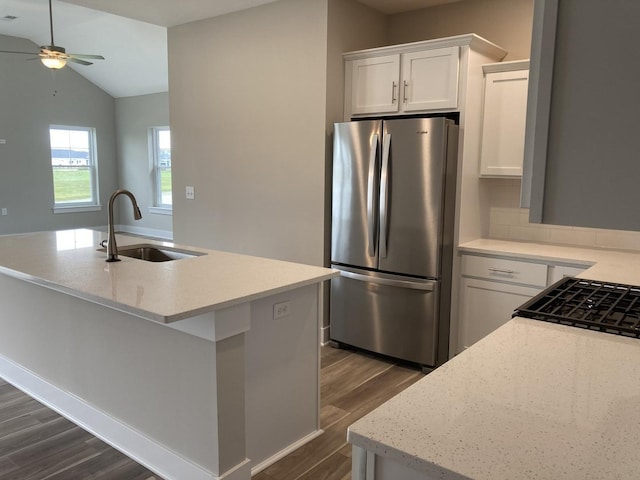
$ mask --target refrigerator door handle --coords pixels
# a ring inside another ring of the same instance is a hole
[[[389,177],[389,158],[391,138],[391,134],[385,133],[383,137],[383,153],[381,170],[380,197],[379,207],[380,229],[379,241],[380,243],[380,254],[381,258],[387,258],[387,235],[388,213]]]
[[[375,204],[376,166],[376,160],[378,141],[379,136],[376,134],[372,135],[369,162],[367,193],[367,213],[368,247],[368,254],[371,258],[375,256],[375,228],[376,224],[375,219]]]
[[[417,282],[411,281],[390,279],[388,278],[376,277],[343,270],[340,270],[340,275],[350,279],[383,285],[409,289],[425,291],[429,292],[434,290],[434,282]]]

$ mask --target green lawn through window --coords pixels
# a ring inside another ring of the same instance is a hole
[[[54,193],[55,203],[86,202],[91,202],[91,178],[89,169],[86,167],[53,167]]]

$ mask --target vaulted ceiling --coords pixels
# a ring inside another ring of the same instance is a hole
[[[91,66],[69,65],[89,80],[114,97],[123,97],[167,91],[167,27],[225,14],[272,2],[277,0],[135,0],[53,0],[53,20],[55,44],[66,48],[68,53],[101,54],[106,60],[98,60]],[[0,0],[0,34],[27,39],[35,43],[33,52],[37,52],[37,46],[50,44],[48,1],[44,0]],[[461,0],[357,0],[388,15]],[[0,63],[6,54],[0,53]]]

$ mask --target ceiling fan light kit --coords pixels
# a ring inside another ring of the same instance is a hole
[[[38,55],[43,65],[51,69],[57,70],[63,68],[69,62],[85,65],[92,65],[92,63],[83,59],[97,59],[104,60],[104,56],[98,55],[74,54],[66,53],[65,48],[55,45],[54,41],[53,30],[52,0],[49,0],[49,15],[51,45],[40,46],[40,50],[38,53],[11,51],[2,51],[1,53],[14,53],[19,54]]]
[[[61,47],[51,46],[41,46],[40,60],[47,68],[54,69],[61,69],[66,65],[67,61],[64,57],[65,53],[65,49]]]

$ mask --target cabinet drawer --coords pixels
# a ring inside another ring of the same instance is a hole
[[[547,282],[547,272],[548,266],[544,264],[525,262],[514,260],[468,255],[463,255],[462,260],[462,275],[467,276],[519,284],[526,285],[545,287]]]

